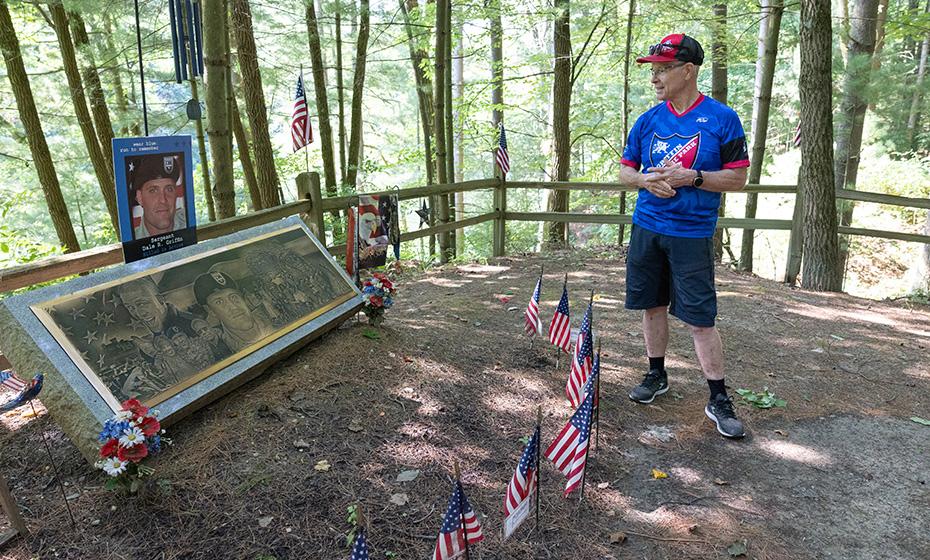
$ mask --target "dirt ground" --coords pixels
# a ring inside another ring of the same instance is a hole
[[[622,309],[624,261],[615,250],[525,256],[401,276],[399,298],[378,338],[367,338],[365,319],[350,322],[270,369],[267,373],[169,429],[174,444],[153,462],[157,475],[138,497],[126,498],[103,490],[103,477],[90,469],[45,413],[31,419],[25,410],[0,416],[0,467],[22,507],[32,535],[0,549],[0,559],[346,559],[347,507],[359,500],[370,521],[369,544],[374,560],[430,558],[451,488],[448,480],[455,459],[461,464],[466,492],[482,519],[486,540],[472,549],[472,559],[716,559],[732,557],[734,543],[745,544],[747,559],[922,559],[930,549],[930,428],[909,420],[930,415],[930,309],[799,290],[719,269],[720,327],[727,353],[729,390],[768,388],[788,406],[762,411],[743,403],[737,409],[750,434],[742,441],[721,438],[702,412],[707,395],[687,329],[674,319],[667,364],[672,389],[649,406],[631,403],[625,394],[645,373],[639,314]],[[599,448],[589,457],[584,501],[561,498],[565,479],[544,459],[540,527],[530,520],[508,542],[500,540],[501,508],[508,483],[540,404],[543,411],[543,444],[547,445],[571,414],[563,395],[569,362],[564,356],[558,369],[551,346],[522,336],[522,313],[541,265],[545,266],[541,312],[547,323],[560,294],[562,274],[567,272],[576,326],[591,288],[595,295],[595,329],[603,341]],[[42,444],[43,432],[49,440],[76,521],[73,528]],[[418,468],[414,481],[397,482],[398,473]],[[652,468],[667,472],[668,478],[652,479]],[[394,494],[406,494],[403,506],[391,502]],[[325,459],[330,470],[313,468]]]

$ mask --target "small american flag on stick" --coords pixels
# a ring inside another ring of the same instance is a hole
[[[592,367],[593,341],[591,331],[593,297],[587,308],[576,339],[571,369],[566,387],[566,394],[573,408],[578,406],[582,398],[581,390],[586,382]]]
[[[502,176],[506,176],[510,169],[510,162],[505,130],[503,122],[499,123],[499,138],[498,147],[496,151],[496,163],[501,170]]]
[[[508,486],[507,494],[504,505],[505,520],[519,508],[521,504],[530,498],[535,488],[536,474],[538,470],[537,457],[537,451],[539,444],[539,427],[537,427],[524,450],[516,470]]]
[[[556,310],[549,326],[549,342],[567,353],[570,349],[570,337],[571,333],[569,303],[567,288],[567,274],[563,286],[563,292]]]
[[[535,287],[533,294],[525,312],[525,332],[531,336],[538,335],[542,335],[542,324],[539,315],[539,303],[542,277],[541,273]]]
[[[567,497],[575,488],[579,486],[583,478],[590,438],[594,391],[588,392],[580,406],[556,438],[546,450],[545,456],[551,460],[562,474],[568,478],[563,496]]]
[[[469,545],[478,543],[484,539],[481,525],[476,514],[470,505],[463,491],[460,480],[456,479],[453,493],[451,497],[437,541],[434,554],[434,560],[450,560],[465,554]]]
[[[313,142],[312,130],[308,115],[308,108],[305,93],[302,71],[300,72],[297,83],[293,110],[291,120],[291,128],[293,151],[295,152]]]
[[[369,560],[369,553],[365,536],[364,529],[359,529],[351,554],[350,560]]]
[[[14,374],[11,370],[0,371],[0,385],[17,393],[23,391],[26,387],[27,383]]]

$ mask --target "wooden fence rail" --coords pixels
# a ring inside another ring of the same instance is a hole
[[[460,220],[440,224],[414,231],[402,233],[401,240],[405,242],[492,221],[492,252],[495,257],[506,253],[506,222],[511,221],[531,221],[608,224],[631,224],[632,215],[626,214],[593,214],[573,212],[513,212],[507,210],[507,190],[518,189],[618,192],[627,192],[635,189],[619,183],[506,181],[494,178],[451,184],[431,185],[399,190],[387,190],[365,194],[384,195],[398,194],[400,201],[451,193],[490,190],[493,195],[493,211]],[[214,222],[198,227],[198,239],[205,240],[281,219],[294,214],[302,214],[320,241],[325,241],[325,212],[348,209],[357,203],[357,196],[323,197],[318,173],[302,173],[296,178],[299,200],[273,208]],[[91,271],[122,262],[122,251],[119,243],[73,253],[49,257],[21,266],[0,270],[0,293]],[[786,278],[793,281],[799,270],[802,227],[800,207],[796,205],[793,220],[767,219],[719,218],[718,228],[791,231]],[[892,205],[910,208],[930,209],[930,200],[858,191],[839,190],[836,199]],[[840,234],[863,236],[930,244],[930,236],[917,234],[841,226],[838,230]],[[750,184],[741,192],[767,194],[797,194],[797,185],[766,185]],[[333,254],[345,254],[345,245],[328,247]]]

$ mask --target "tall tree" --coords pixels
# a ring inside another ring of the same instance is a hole
[[[465,154],[464,149],[464,112],[462,108],[464,97],[464,63],[463,36],[455,44],[455,55],[453,59],[453,75],[454,97],[456,101],[456,107],[453,119],[455,128],[454,151],[454,181],[458,183],[464,181],[463,167]],[[464,220],[464,192],[456,192],[455,197],[455,221]],[[455,245],[456,255],[460,256],[464,254],[465,235],[459,230],[455,238]]]
[[[399,0],[399,4],[404,20],[405,29],[407,34],[411,62],[413,67],[414,79],[418,97],[418,105],[424,145],[424,156],[427,184],[435,184],[431,135],[432,131],[432,85],[424,70],[429,65],[428,57],[424,50],[420,48],[416,41],[409,13],[417,11],[417,0]]]
[[[112,122],[96,64],[92,46],[89,41],[84,21],[78,12],[73,11],[68,14],[75,45],[84,62],[82,77],[87,88],[90,100],[90,106],[100,146],[111,173],[113,173],[113,165],[112,142],[114,136]]]
[[[434,125],[438,182],[445,185],[449,182],[446,158],[445,100],[446,85],[445,81],[446,63],[446,51],[449,33],[446,14],[449,7],[450,0],[436,0],[436,32],[434,66]],[[440,256],[440,262],[446,263],[451,255],[450,246],[450,237],[447,231],[439,234]],[[439,221],[446,224],[449,220],[449,195],[439,195]]]
[[[455,153],[454,134],[455,124],[453,118],[453,99],[452,76],[453,71],[452,64],[452,44],[458,42],[455,35],[455,29],[452,25],[452,16],[453,8],[452,1],[449,0],[445,14],[446,18],[445,27],[447,31],[445,46],[445,111],[447,166],[447,176],[450,183],[455,183]],[[456,194],[462,193],[454,193],[447,196],[449,207],[449,221],[454,221],[456,213]],[[457,232],[454,230],[449,232],[449,250],[451,258],[457,255],[456,246]]]
[[[42,127],[29,80],[23,62],[22,52],[6,1],[0,3],[0,49],[3,55],[9,80],[16,100],[16,106],[25,131],[33,161],[43,192],[51,219],[60,243],[67,252],[79,251],[80,247],[76,237]]]
[[[553,168],[555,181],[569,181],[571,151],[569,122],[572,88],[572,55],[570,31],[570,7],[569,0],[555,0],[556,13],[554,25],[554,52],[555,58],[553,88]],[[562,222],[547,222],[546,227],[546,243],[551,246],[564,246],[567,241],[567,224]],[[569,190],[552,190],[549,195],[547,207],[548,212],[567,212],[569,208]]]
[[[626,32],[623,79],[623,102],[622,125],[623,135],[622,142],[624,146],[628,140],[629,130],[629,118],[630,114],[629,101],[629,71],[631,59],[631,48],[633,23],[635,12],[635,0],[629,0],[626,28]],[[621,215],[626,213],[627,196],[625,191],[620,193],[620,206],[619,210]],[[620,223],[618,235],[618,245],[624,244],[625,230],[625,226]]]
[[[930,33],[928,33],[921,44],[918,67],[916,77],[916,82],[914,86],[907,123],[907,146],[912,150],[916,148],[915,142],[917,126],[918,121],[920,117],[920,110],[923,91],[923,83],[927,71],[928,59],[928,54],[930,54]],[[928,0],[925,9],[925,14],[930,14],[930,0]]]
[[[339,143],[340,175],[342,182],[345,183],[347,163],[346,158],[346,134],[345,111],[345,102],[343,72],[342,47],[342,25],[341,20],[342,4],[342,0],[335,0],[335,40],[336,78],[339,124]]]
[[[842,283],[842,270],[839,265],[836,206],[833,171],[833,130],[831,100],[832,85],[831,72],[832,34],[829,3],[818,0],[801,0],[799,96],[801,112],[802,161],[799,173],[799,188],[804,206],[802,287],[809,289],[827,291],[840,291]]]
[[[712,25],[713,42],[712,47],[712,98],[725,104],[728,102],[728,69],[727,24],[727,5],[719,3],[713,6],[714,19]],[[724,248],[723,239],[723,229],[719,228],[714,231],[713,242],[715,259],[721,262]],[[718,214],[724,217],[726,206],[726,193],[721,193]]]
[[[94,171],[112,223],[114,228],[118,230],[119,226],[116,202],[115,182],[111,169],[100,146],[88,107],[83,85],[76,58],[74,46],[68,24],[68,18],[62,3],[57,1],[48,5],[56,33],[71,97],[75,112]]]
[[[856,0],[848,38],[846,71],[842,89],[842,99],[837,118],[834,163],[835,188],[855,190],[860,157],[864,120],[868,105],[872,59],[875,48],[878,0]],[[842,211],[839,225],[849,226],[852,221],[854,206],[853,201],[846,201],[841,204]],[[848,237],[844,236],[840,241],[840,266],[843,271],[848,255]]]
[[[752,157],[750,158],[749,183],[756,184],[760,183],[766,147],[769,117],[772,95],[772,89],[782,14],[784,10],[784,0],[763,0],[763,11],[767,12],[765,17],[761,20],[758,45],[758,56],[756,66],[755,92],[751,125],[752,138]],[[753,270],[754,235],[755,231],[751,229],[743,229],[740,262],[741,269],[749,272]],[[758,204],[758,194],[748,192],[746,201],[745,218],[755,218]]]
[[[207,77],[205,86],[206,92],[207,126],[214,179],[214,197],[217,215],[220,219],[234,216],[236,211],[233,178],[232,154],[229,139],[230,132],[229,127],[227,97],[227,50],[228,22],[224,0],[203,0],[204,55]]]
[[[252,15],[249,0],[232,0],[233,25],[238,49],[238,58],[247,113],[252,135],[257,181],[264,209],[281,205],[278,189],[279,183],[269,131],[266,105],[262,88],[262,82],[252,24]]]
[[[207,206],[208,218],[211,222],[216,220],[216,212],[212,189],[202,117],[194,118],[198,147],[205,202]],[[198,82],[194,70],[196,62],[193,57],[188,57],[188,69],[192,100],[199,106],[200,100]],[[182,10],[180,16],[185,34],[191,34],[192,23],[188,19],[186,11]]]
[[[312,71],[319,126],[319,138],[324,168],[324,177],[325,189],[328,196],[334,196],[338,195],[333,146],[333,136],[330,121],[330,114],[326,88],[325,74],[316,13],[312,0],[305,0],[305,11],[308,34],[308,42],[312,67]],[[338,223],[338,212],[334,211],[332,215],[334,220],[334,232],[341,234],[341,228]]]
[[[233,132],[238,153],[251,203],[252,210],[259,210],[263,209],[260,193],[254,167],[251,156],[248,138],[249,136],[244,127],[241,115],[238,109],[238,104],[233,97],[232,112],[232,116]]]
[[[351,127],[345,183],[354,189],[356,185],[358,170],[360,163],[360,154],[362,139],[362,111],[368,41],[369,37],[369,0],[360,0],[360,25],[357,40],[357,44],[351,113]]]

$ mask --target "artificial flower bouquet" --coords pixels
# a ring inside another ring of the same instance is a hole
[[[106,487],[112,490],[120,488],[134,494],[140,489],[144,478],[154,473],[154,469],[140,464],[146,457],[156,455],[167,441],[162,438],[163,431],[157,417],[159,412],[151,410],[136,399],[129,399],[122,404],[121,410],[105,423],[98,439],[102,444],[100,451],[101,460],[95,464],[109,476]]]
[[[369,319],[369,323],[375,326],[379,326],[383,323],[385,310],[390,308],[393,304],[393,298],[396,293],[396,289],[394,285],[384,273],[374,273],[372,277],[364,282],[362,291],[364,304],[363,311]]]

